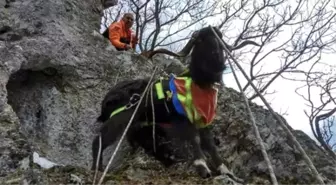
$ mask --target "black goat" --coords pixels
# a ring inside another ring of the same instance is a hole
[[[167,167],[175,161],[168,156],[174,155],[167,145],[160,145],[160,137],[167,139],[170,137],[177,137],[168,134],[163,127],[163,123],[170,123],[172,127],[176,130],[179,138],[188,142],[192,145],[194,159],[193,163],[196,168],[199,175],[205,178],[210,176],[211,172],[206,163],[203,149],[209,153],[217,171],[220,174],[228,174],[230,173],[217,152],[217,148],[214,141],[212,133],[209,127],[201,127],[196,123],[207,118],[210,123],[214,118],[195,117],[191,119],[188,113],[182,113],[176,108],[178,103],[174,102],[174,92],[172,84],[181,77],[185,77],[191,79],[191,89],[194,88],[206,96],[208,92],[211,94],[206,100],[201,103],[203,107],[211,107],[206,112],[215,112],[217,101],[217,89],[214,87],[216,83],[222,83],[222,74],[225,69],[223,49],[219,41],[215,36],[210,27],[207,27],[195,32],[192,38],[181,52],[183,54],[175,54],[166,50],[157,50],[152,52],[149,57],[157,53],[164,53],[177,56],[188,54],[192,48],[191,59],[187,72],[177,78],[173,76],[169,79],[157,80],[155,82],[161,82],[165,98],[161,99],[157,89],[155,85],[151,86],[153,91],[156,129],[155,139],[156,153],[150,152]],[[102,112],[98,119],[99,122],[103,122],[100,132],[102,139],[102,150],[99,162],[99,170],[102,170],[102,154],[104,149],[115,141],[117,137],[121,135],[134,111],[135,107],[131,107],[111,116],[112,112],[129,103],[132,96],[136,94],[141,94],[149,81],[149,79],[139,79],[137,80],[128,80],[120,82],[109,91],[102,102]],[[127,134],[127,138],[132,146],[141,146],[147,151],[153,151],[152,125],[144,125],[143,123],[152,123],[152,107],[150,101],[142,101],[138,111]],[[99,138],[97,135],[92,144],[92,151],[93,159],[92,170],[94,170],[99,148]],[[223,36],[218,29],[213,28],[221,38]],[[192,94],[192,99],[197,99],[196,94]],[[167,92],[172,92],[172,97],[168,98],[170,94]],[[236,47],[241,48],[244,43]],[[179,87],[183,92],[183,87]]]

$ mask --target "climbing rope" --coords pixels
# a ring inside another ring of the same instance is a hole
[[[121,144],[131,124],[133,120],[135,115],[137,112],[144,97],[147,93],[148,89],[149,88],[155,74],[157,69],[156,65],[154,69],[154,70],[150,79],[143,93],[142,94],[138,103],[124,131],[110,159],[107,166],[106,166],[102,176],[101,177],[98,183],[98,185],[101,185],[104,178],[105,177],[108,170],[115,156],[117,151],[118,151]]]
[[[155,109],[153,97],[153,88],[154,83],[152,83],[151,86],[150,94],[151,98],[152,114],[152,131],[153,145],[153,149],[154,153],[156,153],[156,149],[155,128]],[[147,63],[146,62],[147,67],[152,66],[158,67],[155,65],[146,58],[145,60]],[[159,69],[162,75],[168,77],[169,75],[164,69],[160,68]],[[146,107],[148,104],[148,97],[149,93],[147,93],[146,100]],[[169,110],[166,104],[166,102],[164,102],[166,108],[169,113]],[[153,58],[150,59],[153,61]]]
[[[268,156],[264,145],[257,126],[255,120],[248,102],[248,100],[244,93],[240,83],[236,74],[234,70],[232,70],[233,75],[244,99],[244,101],[246,105],[250,119],[251,119],[255,134],[257,138],[258,144],[259,144],[261,148],[262,154],[267,164],[268,169],[270,174],[273,185],[278,185],[278,184],[273,168]],[[233,67],[229,59],[228,58],[228,62],[229,64],[231,69],[233,69]],[[226,49],[227,49],[224,43],[221,45]],[[211,28],[212,30],[215,34],[217,36],[216,32],[214,31],[212,27]],[[221,39],[220,41],[222,41]]]
[[[97,158],[96,163],[95,175],[94,173],[93,185],[94,185],[94,183],[95,183],[98,171],[100,156],[101,154],[102,140],[101,134],[99,134],[99,148],[97,156],[98,154]]]
[[[156,144],[155,140],[156,142],[155,137],[155,108],[154,104],[153,91],[153,87],[154,83],[152,81],[151,90],[150,89],[151,96],[150,94],[151,98],[152,114],[152,130],[153,144],[153,148],[155,154],[156,152],[156,147],[155,142]]]
[[[264,145],[257,126],[255,122],[255,119],[253,115],[250,107],[248,101],[247,97],[246,97],[240,84],[236,74],[234,70],[232,70],[234,77],[240,90],[245,102],[250,118],[251,119],[255,134],[257,138],[259,144],[261,148],[262,154],[267,164],[268,169],[270,174],[273,185],[278,185],[278,184],[273,168],[268,156]],[[228,62],[230,66],[231,69],[233,69],[233,67],[229,59]]]
[[[150,86],[150,91],[147,91],[146,96],[145,105],[147,110],[148,106],[147,108],[148,102],[148,96],[152,97],[151,98],[152,115],[152,132],[153,144],[152,142],[153,146],[153,150],[155,154],[156,153],[155,136],[155,112],[154,99],[153,92],[154,82],[152,82]],[[148,125],[148,118],[146,113],[146,119]]]
[[[299,150],[305,161],[309,167],[320,184],[324,184],[323,180],[319,174],[317,170],[311,160],[306,153],[302,147],[280,117],[276,114],[263,96],[249,78],[243,69],[237,61],[226,47],[223,40],[216,33],[210,25],[210,27],[216,37],[220,42],[226,53],[229,56],[239,69],[252,87],[260,98],[271,113],[275,119],[279,122],[281,127],[286,131],[292,141]],[[273,183],[277,184],[272,167],[269,162],[269,160],[266,152],[262,151],[265,159],[268,165],[268,166]],[[258,132],[254,122],[253,122],[257,137],[258,137],[258,141],[263,151],[265,149],[264,148],[262,144],[262,141],[259,134],[257,134]],[[240,86],[240,89],[245,99],[245,103],[246,103],[252,120],[254,120],[254,116],[250,112],[249,106],[246,98]],[[229,60],[229,62],[230,66],[233,72],[233,74],[235,74],[231,64]],[[236,76],[235,77],[235,78],[238,84],[239,87],[240,85]]]

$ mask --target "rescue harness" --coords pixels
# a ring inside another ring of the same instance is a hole
[[[161,77],[155,82],[153,82],[151,91],[155,90],[156,94],[156,98],[159,100],[163,100],[166,106],[166,109],[168,113],[170,112],[169,108],[174,108],[177,113],[186,117],[187,117],[190,122],[196,124],[196,127],[203,128],[209,126],[213,121],[215,117],[216,113],[217,101],[218,89],[214,87],[211,89],[201,89],[197,84],[193,83],[191,77],[187,76],[181,76],[177,77],[172,74],[171,73],[170,77]],[[129,109],[133,107],[139,103],[140,95],[135,93],[131,97],[128,104],[119,108],[115,110],[111,113],[110,118],[115,115],[125,110]],[[147,91],[146,106],[149,94]],[[168,103],[173,106],[167,106]],[[148,122],[143,124],[148,125]]]

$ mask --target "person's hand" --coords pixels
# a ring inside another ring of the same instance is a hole
[[[132,49],[132,47],[128,44],[126,44],[125,47],[126,50]]]
[[[132,42],[137,44],[138,42],[138,37],[137,39],[136,35],[133,34],[132,37]]]

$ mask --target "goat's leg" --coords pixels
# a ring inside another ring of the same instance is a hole
[[[193,164],[195,167],[198,174],[203,178],[209,178],[211,175],[211,171],[207,165],[206,163],[205,156],[201,148],[200,141],[200,139],[198,131],[195,126],[191,123],[187,123],[182,124],[184,125],[179,124],[179,135],[181,139],[188,141],[191,145],[194,158],[193,160]]]
[[[99,135],[95,137],[92,143],[92,156],[93,160],[91,168],[91,170],[96,170],[96,165],[98,157],[99,151],[99,143],[100,137]],[[101,149],[99,159],[98,166],[98,170],[102,171],[102,162],[103,158],[102,160],[103,154],[102,156],[103,151],[102,147]]]
[[[137,140],[136,137],[133,136],[137,133],[131,129],[129,130],[128,131],[128,132],[126,136],[128,138],[126,138],[128,142],[131,147],[131,151],[130,152],[132,155],[136,153],[137,149],[139,148],[139,144],[135,141]]]
[[[207,165],[206,163],[205,156],[202,151],[200,144],[200,140],[199,135],[195,135],[191,140],[190,142],[193,149],[194,159],[193,164],[196,168],[197,173],[203,178],[209,178],[211,175],[211,171]]]
[[[98,164],[98,169],[99,171],[103,171],[102,163],[103,161],[103,153],[106,148],[115,142],[116,138],[121,135],[122,131],[122,125],[116,125],[112,126],[112,124],[116,124],[111,122],[113,121],[107,121],[101,131],[100,135],[96,136],[92,144],[92,154],[93,160],[91,169],[94,170],[96,169],[96,165],[98,157],[99,152],[99,148],[100,150],[100,154]],[[101,140],[101,147],[100,149],[99,146],[100,138]],[[110,132],[113,130],[114,130],[114,132]]]
[[[105,122],[103,126],[100,130],[101,140],[102,142],[100,155],[98,164],[98,168],[101,172],[102,171],[103,151],[109,146],[114,143],[117,138],[122,134],[125,129],[130,118],[133,113],[134,109],[130,109],[119,113],[111,118]],[[92,144],[92,155],[93,161],[91,169],[94,170],[96,169],[96,164],[99,151],[99,136],[96,136]]]
[[[242,182],[242,180],[234,176],[233,174],[227,167],[224,163],[220,156],[216,146],[215,143],[213,135],[210,129],[211,128],[203,128],[199,130],[200,134],[201,144],[202,148],[207,151],[210,155],[212,160],[216,167],[219,173],[222,175],[224,174],[227,175],[234,180],[238,182]]]
[[[122,131],[122,125],[117,125],[111,121],[107,121],[104,125],[102,129],[101,128],[100,136],[99,135],[94,138],[92,145],[92,154],[93,160],[91,169],[94,170],[96,169],[96,165],[99,152],[99,137],[101,136],[101,148],[98,165],[98,169],[99,171],[103,171],[102,165],[103,157],[103,153],[106,148],[112,144],[113,144],[117,137],[121,135]]]
[[[213,134],[212,134],[210,129],[208,128],[201,128],[203,129],[199,129],[201,144],[202,149],[203,149],[210,154],[212,160],[216,168],[220,171],[220,167],[223,163],[223,162],[219,154],[213,138]]]

